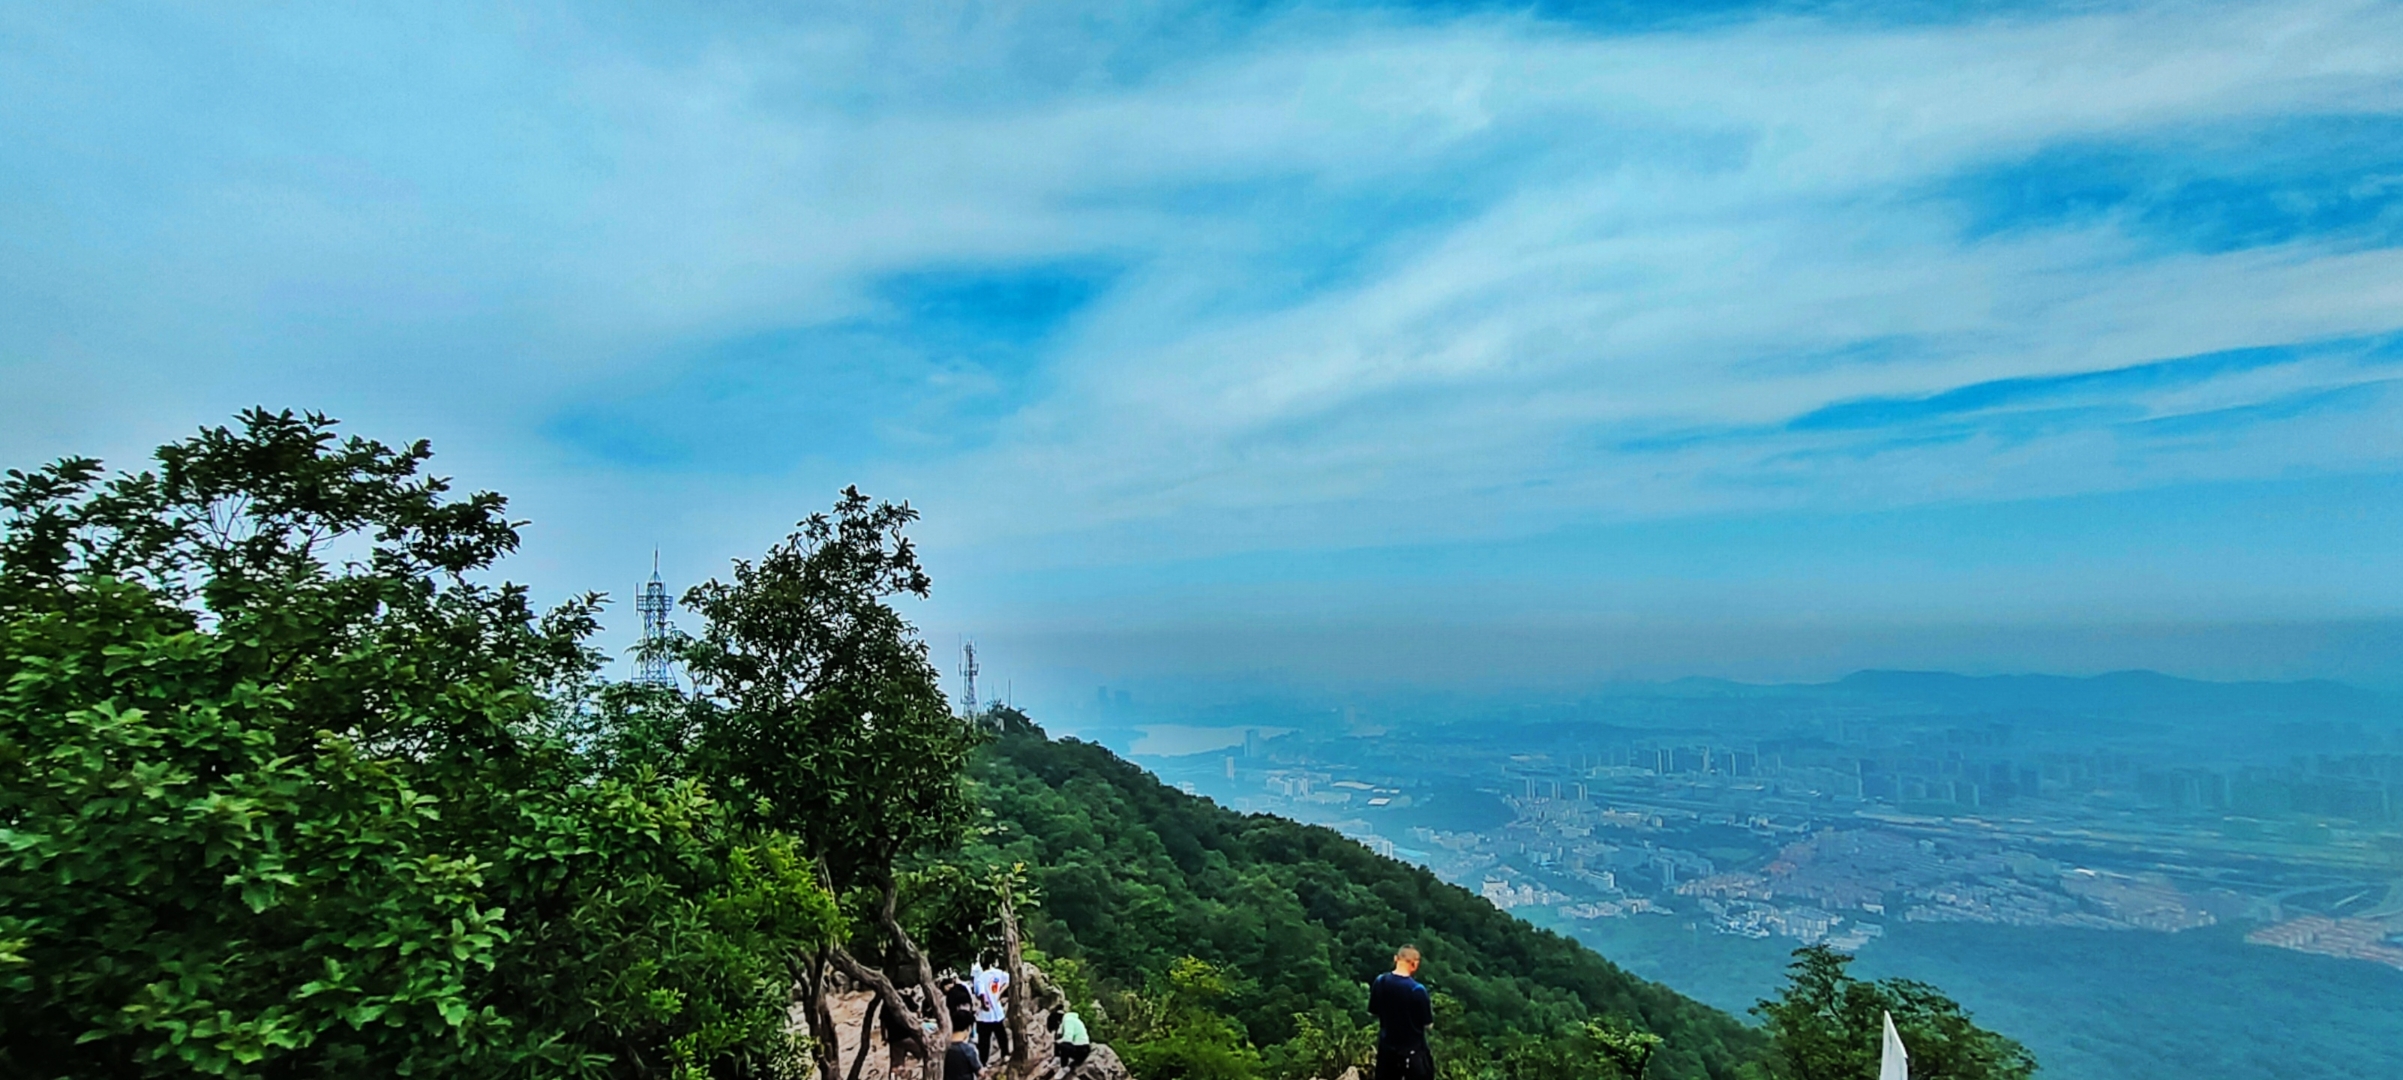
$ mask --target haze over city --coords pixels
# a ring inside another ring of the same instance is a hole
[[[627,598],[656,550],[678,586],[721,571],[848,483],[917,506],[936,598],[916,613],[934,642],[972,633],[1034,695],[1085,695],[1093,679],[1278,673],[1338,679],[1830,678],[1861,666],[2088,673],[2135,666],[2206,678],[2330,677],[2394,686],[2403,586],[2397,319],[2403,295],[2403,9],[2341,2],[2207,5],[1567,5],[820,5],[722,10],[421,3],[403,11],[19,5],[0,15],[0,453],[16,464],[87,452],[130,467],[148,447],[251,404],[322,409],[372,437],[429,438],[462,485],[505,491],[532,525],[510,573],[551,598],[594,587]]]

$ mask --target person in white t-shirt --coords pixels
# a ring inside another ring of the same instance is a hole
[[[1009,973],[993,964],[994,959],[988,952],[971,970],[970,988],[975,1001],[975,1016],[980,1056],[987,1062],[1002,1060],[992,1056],[991,1044],[998,1041],[1004,1059],[1015,1056],[1008,1026],[1005,994],[1010,982]]]

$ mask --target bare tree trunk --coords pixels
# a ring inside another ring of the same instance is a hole
[[[878,921],[890,937],[897,952],[915,971],[935,1028],[928,1034],[924,1016],[909,1004],[885,972],[862,963],[839,943],[830,946],[825,957],[856,983],[864,985],[875,994],[877,1005],[889,1007],[908,1029],[899,1033],[888,1023],[885,1037],[889,1044],[898,1039],[917,1039],[922,1050],[922,1080],[941,1080],[942,1057],[952,1029],[941,992],[936,986],[931,965],[897,920],[897,885],[889,874],[882,882]],[[828,1071],[824,1080],[831,1080],[836,1074]]]
[[[952,1034],[949,1010],[936,983],[931,963],[902,927],[897,917],[897,884],[889,873],[881,883],[881,900],[878,917],[899,955],[915,968],[918,984],[936,1027],[928,1038],[922,1072],[922,1080],[941,1080],[943,1054]],[[917,1031],[924,1032],[924,1025],[918,1021],[915,1013],[904,1006],[902,1014],[918,1024]]]
[[[848,1073],[848,1080],[859,1080],[871,1047],[871,1038],[877,1017],[884,1009],[879,1000],[870,1002],[864,1010],[859,1033],[859,1045]],[[892,1037],[888,1031],[888,1041]]]
[[[879,1006],[888,1005],[901,1016],[903,1024],[911,1025],[913,1031],[923,1031],[921,1019],[884,972],[863,964],[838,945],[829,951],[834,963],[853,980],[866,986],[875,996]],[[888,1027],[887,1036],[888,1042],[896,1036]]]
[[[832,1080],[841,1074],[839,1034],[826,1001],[828,989],[827,952],[812,955],[806,969],[805,985],[812,1040],[811,1052],[821,1080]],[[839,945],[829,947],[829,952],[841,949]]]
[[[1021,939],[1009,888],[1005,883],[1002,889],[1000,914],[1004,940],[1004,961],[1009,980],[1006,990],[1007,1022],[1014,1054],[1009,1074],[1016,1080],[1028,1080],[1033,1076],[1036,1065],[1030,1033],[1029,978],[1022,956]]]

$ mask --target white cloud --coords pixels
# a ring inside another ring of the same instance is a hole
[[[0,166],[39,174],[40,197],[6,218],[24,319],[0,336],[6,364],[44,371],[45,391],[4,405],[0,451],[58,453],[57,438],[179,411],[118,392],[129,380],[204,409],[307,392],[356,403],[382,428],[442,433],[510,480],[587,476],[586,520],[619,529],[625,483],[535,441],[545,416],[718,339],[859,314],[877,276],[912,267],[1110,255],[1131,268],[1047,362],[1034,400],[958,460],[843,464],[936,510],[929,534],[957,548],[1040,536],[1041,558],[1080,558],[1139,533],[1145,555],[1513,534],[1582,518],[2015,497],[2209,478],[2394,466],[2403,395],[2367,393],[2350,414],[2165,448],[2090,429],[1847,455],[1812,434],[1702,440],[1676,452],[1624,450],[1639,435],[1769,426],[1829,403],[2395,329],[2403,254],[2315,240],[2223,253],[2164,253],[2108,220],[1969,242],[1935,185],[1962,170],[2072,140],[2119,140],[2319,113],[2403,114],[2403,9],[2379,4],[2177,5],[1903,28],[1783,19],[1617,36],[1516,18],[1424,19],[1312,11],[1249,27],[1167,14],[985,13],[945,21],[870,5],[776,26],[592,26],[553,12],[417,35],[352,24],[230,54],[176,47],[174,27],[88,27],[49,36],[34,74],[125,93],[51,96],[65,117],[7,111],[8,130],[43,135]],[[2370,377],[2330,360],[2127,399],[2143,415],[2233,407]],[[68,63],[89,35],[145,36],[110,62]],[[768,485],[715,478],[711,499],[765,498]],[[1826,359],[1866,340],[1907,343],[1882,359]],[[54,376],[68,365],[123,376],[75,391]]]
[[[1540,147],[1497,166],[1519,181],[1500,200],[1349,287],[1274,310],[1212,319],[1185,280],[1165,302],[1134,293],[1065,367],[1073,378],[971,475],[1001,520],[1080,524],[1338,501],[1384,502],[1395,512],[1349,514],[1353,543],[1484,501],[1479,489],[1544,479],[1534,520],[1715,510],[1752,500],[1860,505],[1927,498],[1918,469],[1821,461],[1817,476],[1748,492],[1703,478],[1780,480],[1751,447],[1702,447],[1655,476],[1612,475],[1659,465],[1564,447],[1603,425],[1762,424],[1853,396],[1929,394],[1976,381],[2113,368],[2181,355],[2390,330],[2403,266],[2395,252],[2292,246],[2213,255],[2149,253],[2111,227],[1964,243],[1949,209],[1920,190],[1968,165],[2015,158],[2058,140],[2121,138],[2300,112],[2395,112],[2403,62],[2403,14],[2383,6],[2160,9],[2064,20],[1886,31],[1776,22],[1708,33],[1577,40],[1520,22],[1378,30],[1218,61],[1217,67],[1071,112],[1080,128],[1099,112],[1168,121],[1063,141],[1056,112],[986,128],[984,138],[1026,148],[1112,144],[1115,154],[1066,153],[1098,167],[1053,178],[1077,190],[1136,180],[1165,184],[1229,164],[1302,171],[1333,189],[1481,165],[1479,140]],[[2108,440],[2081,435],[2087,450],[1931,452],[1923,461],[1959,478],[1932,493],[2010,497],[2214,475],[2257,475],[2266,461],[2345,468],[2393,462],[2394,440],[2330,440],[2301,455],[2230,447],[2210,464],[2133,462]],[[1929,339],[1932,357],[1761,375],[1760,360],[1894,335]],[[1172,263],[1190,246],[1220,252],[1228,222],[1206,221],[1190,235],[1142,237]],[[1662,153],[1616,153],[1623,132]],[[1268,230],[1246,238],[1271,258],[1280,238]],[[1186,156],[1182,136],[1197,130],[1206,154]],[[1708,148],[1725,139],[1743,146],[1731,161]]]

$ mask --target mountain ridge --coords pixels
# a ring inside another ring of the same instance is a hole
[[[1458,1031],[1495,1052],[1541,1040],[1594,1016],[1638,1025],[1667,1039],[1651,1075],[1666,1080],[1757,1076],[1767,1045],[1760,1031],[1725,1013],[1625,971],[1580,943],[1516,918],[1422,868],[1372,851],[1332,830],[1266,814],[1242,814],[1178,790],[1098,744],[1019,733],[1001,737],[981,751],[974,773],[995,831],[979,857],[1026,863],[1044,894],[1043,908],[1028,918],[1030,936],[1049,955],[1081,958],[1098,973],[1130,986],[1186,954],[1238,971],[1242,987],[1228,1004],[1256,1044],[1266,1046],[1292,1036],[1295,1014],[1333,1009],[1364,1022],[1365,984],[1405,942],[1425,951],[1430,985],[1460,1004]]]
[[[1596,697],[1729,697],[1752,698],[1815,695],[1860,695],[1958,705],[1970,698],[1989,705],[2006,698],[2009,704],[2064,708],[2150,708],[2203,706],[2268,711],[2308,708],[2364,716],[2391,716],[2403,710],[2403,699],[2380,691],[2330,679],[2206,681],[2147,669],[2127,669],[2082,676],[2027,672],[1977,675],[1930,669],[1863,668],[1824,682],[1755,683],[1704,676],[1691,676],[1659,683],[1618,684]]]

